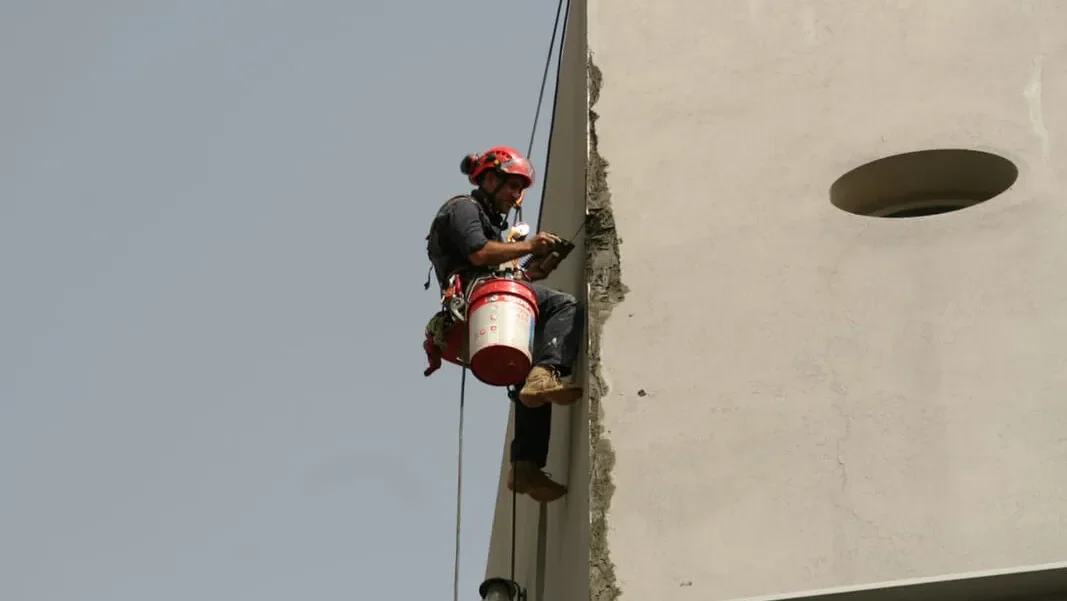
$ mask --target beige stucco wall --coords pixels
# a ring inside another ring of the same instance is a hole
[[[605,325],[599,353],[609,387],[602,423],[615,455],[605,545],[622,600],[724,599],[1067,560],[1067,152],[1067,2],[1056,0],[819,1],[590,1],[588,43],[604,76],[598,111],[599,152],[611,163],[608,177],[627,294]],[[953,214],[910,220],[863,219],[832,207],[827,190],[837,177],[859,164],[895,153],[935,147],[979,148],[1015,161],[1021,174],[1013,189],[986,204]]]

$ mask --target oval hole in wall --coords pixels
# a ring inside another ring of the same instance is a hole
[[[986,201],[1008,190],[1018,178],[1018,169],[1012,162],[1000,156],[982,151],[959,149],[933,149],[893,155],[856,167],[835,181],[830,188],[830,200],[835,207],[853,214],[872,217],[901,218],[923,217],[957,211]]]

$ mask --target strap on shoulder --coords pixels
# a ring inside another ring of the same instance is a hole
[[[476,204],[479,202],[469,193],[454,196],[445,201],[438,209],[431,223],[425,239],[427,243],[427,251],[431,256],[431,265],[428,271],[426,280],[424,283],[424,289],[429,289],[434,268],[434,263],[432,257],[435,248],[438,248],[438,244],[434,237],[435,229],[444,210],[451,204],[465,198]],[[444,288],[446,284],[442,280],[438,283]]]
[[[431,223],[430,228],[425,240],[429,240],[439,217],[444,209],[449,205],[454,202],[465,198],[477,204],[477,200],[470,194],[463,194],[454,196],[445,201],[438,209]]]

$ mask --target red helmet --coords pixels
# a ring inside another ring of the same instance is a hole
[[[477,186],[482,175],[490,169],[502,174],[521,176],[525,181],[525,186],[529,187],[534,183],[535,174],[532,165],[515,149],[503,146],[499,146],[490,149],[480,155],[467,155],[461,163],[461,172],[468,175],[469,182]]]

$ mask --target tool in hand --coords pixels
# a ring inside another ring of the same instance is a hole
[[[539,257],[531,257],[522,265],[523,269],[533,269],[544,273],[548,273],[555,269],[577,246],[571,241],[557,237],[556,243],[548,253]],[[512,228],[508,235],[508,239],[517,241],[525,239],[531,231],[527,223],[521,223]],[[585,224],[584,221],[571,238],[575,238],[583,231]]]
[[[559,239],[548,254],[536,261],[537,267],[540,271],[547,273],[552,271],[561,262],[566,258],[575,247],[575,244],[567,240]]]

